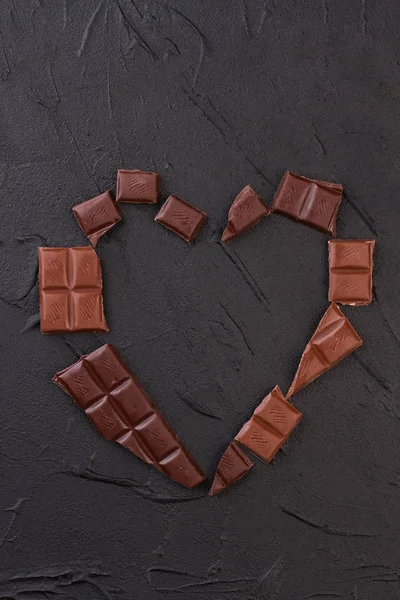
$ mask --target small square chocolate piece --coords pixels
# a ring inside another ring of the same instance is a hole
[[[375,240],[329,240],[329,300],[343,304],[357,306],[370,304],[372,300],[372,287],[373,253]]]
[[[118,222],[122,219],[120,211],[113,199],[109,190],[91,199],[74,206],[72,210],[83,232],[88,238],[93,246],[96,246],[101,236],[114,226]]]
[[[302,417],[301,413],[290,403],[284,397],[279,387],[278,385],[264,399],[255,410],[250,420],[245,423],[234,439],[244,445],[261,459],[270,462],[283,444],[288,438]]]
[[[154,204],[158,202],[159,190],[159,175],[156,173],[137,170],[118,170],[117,179],[116,202],[145,203]]]
[[[272,209],[288,216],[297,221],[302,222],[312,227],[335,236],[336,234],[336,221],[337,215],[342,198],[343,189],[341,185],[312,179],[297,175],[287,170],[283,177],[273,200]]]
[[[91,331],[95,330],[108,331],[103,312],[102,281],[100,262],[94,250],[90,247],[79,247],[75,248],[39,248],[39,281],[40,303],[40,328],[43,333],[55,333],[75,331]]]
[[[169,229],[176,233],[189,243],[193,242],[207,219],[207,214],[176,196],[170,195],[156,216],[155,221],[162,224]]]

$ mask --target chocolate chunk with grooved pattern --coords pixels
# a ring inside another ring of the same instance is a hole
[[[232,442],[223,455],[218,465],[212,486],[209,492],[210,497],[219,493],[245,476],[250,470],[254,466],[252,462],[244,453],[235,442]]]
[[[65,248],[38,248],[39,262],[40,320],[40,328],[43,333],[56,333],[74,331],[91,331],[95,330],[108,331],[103,311],[102,280],[100,262],[95,252],[90,246],[85,247]]]
[[[176,233],[189,243],[193,242],[207,219],[207,214],[176,196],[170,195],[156,216],[155,221],[162,224],[167,228]]]
[[[350,305],[357,306],[370,304],[372,300],[372,287],[373,253],[375,244],[375,240],[329,240],[328,244],[329,248],[329,292],[328,297],[330,301],[334,301],[346,305]]]
[[[117,182],[116,201],[121,202],[154,204],[158,202],[159,196],[159,191],[160,179],[158,173],[139,171],[141,170],[118,170],[117,177]]]
[[[335,303],[332,303],[326,311],[310,341],[307,345],[301,358],[296,374],[286,397],[289,398],[349,355],[360,346],[362,345],[362,341],[348,320]]]
[[[76,205],[72,209],[75,216],[83,232],[88,238],[93,246],[96,246],[100,238],[117,223],[122,219],[120,211],[113,199],[109,190],[93,198]]]
[[[188,488],[193,488],[206,479],[201,469],[191,457],[138,381],[132,374],[115,348],[109,344],[105,344],[93,352],[84,356],[76,363],[54,375],[53,381],[69,394],[84,411],[100,434],[106,439],[117,442],[147,463],[152,465],[170,478]]]
[[[315,180],[297,175],[287,170],[282,179],[274,198],[272,206],[272,210],[283,214],[324,232],[336,236],[336,221],[337,215],[342,198],[343,189],[341,185],[328,182]]]
[[[222,235],[222,241],[228,242],[240,234],[245,232],[255,225],[265,216],[269,215],[271,211],[265,204],[261,197],[257,194],[251,186],[247,185],[236,197],[230,208],[228,216],[228,223]]]
[[[301,413],[290,403],[285,399],[279,387],[280,386],[276,386],[269,395],[264,398],[264,399],[255,410],[250,420],[245,423],[234,439],[244,445],[256,455],[265,461],[270,462],[287,439],[302,417]]]

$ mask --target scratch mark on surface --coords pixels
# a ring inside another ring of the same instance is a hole
[[[132,5],[133,5],[140,17],[142,20],[144,17],[144,16],[140,10],[137,5],[134,1],[135,0],[131,0]]]
[[[70,477],[79,478],[89,481],[102,483],[131,489],[138,495],[154,503],[171,504],[189,502],[207,497],[207,494],[200,494],[189,496],[172,496],[156,494],[146,485],[129,478],[119,478],[95,472],[95,471],[87,469],[81,471],[70,469],[51,473],[51,475],[65,475]]]
[[[376,290],[375,286],[373,286],[373,294],[377,303],[378,308],[380,311],[383,319],[397,345],[400,346],[400,341],[386,316],[379,299]]]
[[[367,373],[377,381],[379,385],[392,394],[392,389],[390,385],[386,379],[377,372],[374,368],[363,361],[357,354],[352,354],[353,358],[367,371]]]
[[[341,594],[330,592],[317,592],[303,597],[301,600],[308,600],[314,598],[318,600],[321,598],[343,598],[343,594]]]
[[[193,410],[199,414],[214,419],[218,420],[222,420],[221,416],[216,415],[201,405],[194,399],[184,394],[181,394],[177,389],[176,394]]]
[[[114,139],[119,155],[120,159],[120,163],[123,164],[123,159],[122,157],[120,141],[115,127],[114,113],[111,95],[110,67],[110,63],[108,64],[107,79],[107,97],[108,109],[110,120],[112,124],[113,135]]]
[[[172,591],[179,592],[187,590],[189,588],[205,587],[212,588],[203,591],[218,593],[224,593],[242,590],[247,588],[248,584],[254,580],[254,578],[214,579],[210,578],[203,579],[199,576],[184,571],[180,571],[176,569],[164,567],[149,567],[147,570],[147,578],[150,586],[158,591]],[[159,584],[153,578],[153,574],[159,574],[164,575],[167,581],[163,584],[162,580]],[[177,580],[177,585],[168,585],[168,579]],[[231,588],[231,584],[242,584],[245,583],[245,587],[235,586]],[[188,581],[184,583],[179,584],[179,580]],[[196,581],[189,581],[193,579]]]
[[[243,12],[242,11],[244,25],[246,33],[249,37],[253,37],[252,36],[249,25],[249,18],[248,11],[246,3],[246,0],[240,0],[242,6]]]
[[[323,19],[323,24],[326,25],[328,21],[328,15],[329,11],[328,4],[328,0],[322,0]]]
[[[263,299],[263,295],[250,279],[250,281],[246,273],[240,266],[220,241],[216,241],[217,244],[239,272],[246,283],[250,288],[252,292],[260,303],[263,304],[267,311],[270,312],[269,308],[268,308]],[[240,260],[237,254],[236,257]],[[244,266],[242,262],[243,268]]]
[[[18,19],[18,21],[23,32],[24,31],[25,33],[25,30],[19,14],[18,8],[17,8],[15,0],[12,0],[12,3],[14,7],[15,13]]]
[[[67,25],[68,19],[67,4],[67,0],[64,0],[63,5],[63,31],[65,31]]]
[[[275,562],[269,567],[265,573],[263,573],[251,595],[247,600],[260,600],[265,598],[265,600],[275,600],[280,589],[282,582],[283,561],[282,556],[279,556]]]
[[[20,508],[24,502],[29,500],[29,498],[19,498],[13,506],[4,509],[5,512],[11,512],[13,513],[6,530],[0,542],[0,548],[8,540],[8,536],[19,513]]]
[[[373,225],[373,219],[368,214],[368,217],[364,215],[364,214],[357,206],[357,205],[354,200],[352,200],[349,196],[347,192],[343,191],[343,196],[349,204],[357,214],[367,227],[372,234],[376,236],[378,235],[378,234]]]
[[[325,156],[327,155],[327,152],[325,147],[320,138],[314,123],[312,123],[312,125],[314,132],[314,137],[315,137]]]
[[[53,75],[52,70],[51,64],[49,64],[49,69],[50,77],[52,81],[55,92],[57,105],[60,101],[60,99],[57,86]]]
[[[367,22],[366,15],[366,0],[361,0],[361,18],[362,32],[364,36],[366,33]]]
[[[24,326],[20,333],[24,333],[29,330],[35,328],[40,325],[40,312],[37,313],[28,317]]]
[[[93,13],[88,22],[84,30],[82,37],[81,44],[77,52],[78,57],[81,57],[84,51],[90,35],[93,24],[102,6],[103,2],[103,0],[101,0],[101,1],[98,6]]]
[[[3,40],[1,30],[0,32],[0,38],[1,48],[6,65],[7,69],[7,75],[5,79],[6,81],[11,73],[11,71],[9,61],[5,50]]]
[[[245,271],[252,282],[254,286],[258,291],[259,294],[264,301],[265,305],[269,307],[269,302],[263,291],[261,289],[257,283],[249,270],[242,260],[238,255],[234,249],[233,252]]]
[[[221,307],[224,311],[225,313],[241,334],[243,341],[251,354],[254,356],[254,352],[248,342],[244,333],[239,325],[231,315],[226,308],[221,302],[218,302]]]
[[[292,517],[310,527],[320,530],[329,535],[333,535],[347,537],[364,537],[368,538],[372,537],[376,537],[376,534],[370,533],[362,533],[358,532],[344,531],[333,528],[326,524],[316,522],[301,515],[284,507],[281,507],[281,511],[286,514]]]
[[[147,52],[154,60],[160,59],[158,55],[149,45],[140,34],[125,12],[122,8],[120,4],[119,0],[115,0],[115,3],[121,15],[128,30],[132,31],[141,48]]]
[[[181,56],[181,52],[178,46],[171,38],[167,37],[163,38],[170,43],[174,48],[176,52],[177,55]]]
[[[257,33],[260,34],[262,32],[267,14],[267,12],[272,12],[268,7],[267,2],[268,4],[268,0],[265,0],[262,12],[260,17],[260,21]]]
[[[184,93],[189,99],[192,103],[192,104],[198,108],[206,118],[219,132],[223,137],[225,137],[224,132],[219,126],[208,114],[202,107],[188,92],[185,88],[182,88],[182,89]]]

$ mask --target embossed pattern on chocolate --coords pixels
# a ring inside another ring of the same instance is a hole
[[[329,300],[344,304],[357,306],[370,304],[372,300],[372,287],[373,253],[375,244],[375,240],[363,240],[352,239],[348,240],[331,240],[328,242],[329,248]]]
[[[245,423],[234,439],[245,446],[260,458],[267,462],[270,462],[290,435],[300,420],[302,415],[294,406],[285,399],[279,387],[278,385],[264,399],[255,410],[250,420]]]
[[[117,183],[116,202],[143,203],[153,204],[158,202],[159,196],[159,191],[160,179],[157,173],[134,170],[126,170],[120,169],[117,174]]]
[[[195,239],[207,219],[207,214],[199,209],[173,195],[170,195],[156,216],[155,221],[162,224],[167,228],[176,233],[190,244]]]
[[[297,175],[289,171],[286,171],[275,194],[272,206],[272,210],[288,216],[297,221],[302,222],[312,227],[335,236],[336,234],[336,220],[342,197],[343,190],[342,185],[328,182],[315,180]]]
[[[82,230],[94,247],[96,246],[101,236],[109,230],[118,222],[122,219],[119,209],[112,197],[110,190],[93,198],[76,205],[72,209],[75,216]]]
[[[245,232],[255,225],[265,216],[269,215],[271,211],[266,205],[262,199],[251,186],[247,185],[236,197],[230,208],[228,216],[228,223],[222,235],[222,241],[227,242],[238,236],[240,234]]]
[[[209,496],[214,496],[241,479],[249,472],[254,465],[252,462],[244,453],[235,442],[232,442],[225,451],[218,465],[212,486],[209,492]]]
[[[195,487],[205,479],[203,472],[189,454],[140,384],[130,371],[115,348],[109,344],[105,344],[93,352],[84,356],[76,363],[54,375],[53,381],[66,391],[85,412],[97,430],[105,439],[115,441],[144,461],[150,464],[175,481],[189,488]]]
[[[42,247],[38,249],[39,261],[40,319],[40,328],[43,333],[56,333],[72,331],[90,331],[95,330],[108,331],[103,310],[102,287],[102,280],[100,262],[94,250],[89,247],[61,248],[52,248]]]
[[[360,346],[362,345],[362,341],[352,326],[347,318],[340,310],[335,303],[332,303],[327,310],[310,341],[307,345],[301,358],[299,366],[286,398],[288,398],[334,366],[349,355]]]

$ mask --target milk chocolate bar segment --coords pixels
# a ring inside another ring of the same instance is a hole
[[[287,170],[283,177],[273,200],[272,209],[305,224],[324,232],[336,236],[336,221],[337,215],[342,198],[343,189],[341,185],[312,179],[297,175]]]
[[[289,398],[349,355],[357,348],[362,345],[362,341],[348,320],[335,303],[332,303],[326,311],[310,341],[306,347],[301,359],[297,372],[286,397]]]
[[[192,243],[197,236],[207,219],[207,214],[176,196],[170,195],[156,216],[155,221],[162,224],[167,228],[176,233],[188,243]]]
[[[138,457],[156,468],[175,481],[189,488],[195,487],[205,479],[203,472],[191,457],[138,381],[132,374],[115,348],[108,343],[93,352],[84,356],[76,363],[54,375],[53,381],[66,391],[85,412],[99,433],[105,438],[119,443]]]
[[[236,197],[230,208],[228,216],[228,223],[222,235],[222,241],[227,242],[238,236],[240,234],[245,232],[255,225],[265,216],[269,215],[271,211],[265,204],[261,197],[257,194],[251,186],[247,185]]]
[[[154,204],[158,202],[159,196],[159,191],[160,179],[157,173],[134,170],[126,170],[120,169],[117,174],[117,183],[116,202],[141,203]]]
[[[108,331],[103,311],[102,280],[100,262],[92,247],[61,248],[46,248],[38,248],[39,262],[40,329],[44,333],[59,333],[73,331],[90,331],[95,330]]]
[[[74,214],[82,230],[95,248],[101,236],[109,230],[118,222],[122,219],[120,211],[113,199],[110,192],[107,191],[91,199],[78,204],[72,208]]]
[[[372,287],[373,253],[375,240],[360,240],[351,239],[347,240],[331,240],[328,242],[329,248],[329,291],[328,300],[350,305],[357,306],[370,304],[372,300]]]
[[[244,453],[235,442],[232,442],[223,455],[218,465],[212,486],[209,492],[209,496],[214,496],[241,479],[247,474],[254,465],[252,462]]]
[[[267,462],[271,461],[283,444],[288,438],[293,430],[299,422],[302,416],[298,410],[284,398],[284,397],[278,385],[272,391],[260,404],[254,412],[250,420],[245,423],[234,439],[244,445],[260,458]]]

